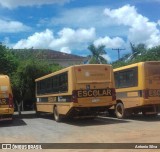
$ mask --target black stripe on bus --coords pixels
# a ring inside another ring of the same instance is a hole
[[[160,97],[160,89],[147,89],[145,90],[138,90],[130,91],[122,92],[118,92],[116,93],[117,99],[120,98],[127,98],[140,97],[144,97],[144,99],[147,95],[147,99],[149,97]]]
[[[59,102],[71,102],[72,100],[72,96],[70,95],[66,96],[60,96],[46,97],[37,97],[37,102],[46,102],[50,103]]]
[[[129,98],[138,97],[142,97],[143,95],[143,91],[141,90],[136,90],[132,91],[120,92],[118,92],[116,93],[116,97],[117,99],[120,98]]]

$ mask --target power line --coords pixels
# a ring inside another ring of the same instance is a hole
[[[117,50],[118,52],[118,61],[120,58],[120,52],[121,50],[125,50],[126,49],[117,48],[115,49],[111,49],[113,50]]]

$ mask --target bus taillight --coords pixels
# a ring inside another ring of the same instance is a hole
[[[77,94],[77,93],[74,89],[72,92],[72,102],[77,103],[78,103]]]
[[[9,96],[9,108],[13,108],[13,97],[10,93]]]
[[[112,101],[116,100],[116,93],[115,88],[113,88],[111,89],[112,93]]]
[[[147,89],[143,90],[143,97],[144,99],[148,99],[149,95],[149,91],[150,90]]]
[[[81,68],[78,68],[78,72],[81,72]]]

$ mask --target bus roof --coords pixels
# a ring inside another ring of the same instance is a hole
[[[113,69],[114,72],[126,69],[138,66],[139,65],[144,63],[145,62],[140,62],[138,63],[132,64],[125,66],[124,66],[117,68]]]
[[[90,66],[103,66],[101,65],[106,66],[111,66],[113,65],[105,64],[82,64],[80,65],[75,65],[62,69],[55,72],[53,72],[49,74],[43,76],[36,79],[35,80],[36,82],[40,80],[42,80],[46,78],[48,78],[54,75],[55,75],[68,71],[68,70],[73,68],[76,67]]]
[[[134,67],[145,64],[148,63],[146,64],[151,63],[155,63],[159,62],[160,64],[160,61],[146,61],[144,62],[140,62],[128,65],[117,68],[113,69],[114,72],[118,71],[123,70]]]
[[[0,78],[9,78],[8,75],[6,75],[0,74]]]

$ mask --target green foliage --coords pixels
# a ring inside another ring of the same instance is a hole
[[[90,50],[92,54],[92,55],[89,56],[89,63],[92,64],[107,64],[107,60],[102,56],[106,54],[105,47],[104,45],[101,45],[97,47],[94,46],[94,44],[92,44],[87,48]]]
[[[35,50],[31,49],[27,50],[28,49],[21,50],[17,50],[9,49],[5,46],[1,44],[0,45],[0,73],[9,75],[11,79],[12,88],[14,97],[14,101],[15,101],[19,111],[22,103],[29,102],[30,102],[32,105],[35,100],[35,79],[42,76],[47,74],[61,69],[62,67],[57,64],[51,63],[46,59],[45,60],[41,60],[37,59],[37,56],[42,56],[44,52],[41,50]]]
[[[116,68],[127,65],[139,62],[150,61],[160,61],[160,45],[152,48],[147,49],[145,45],[143,44],[139,44],[136,46],[131,43],[131,48],[132,52],[131,54],[127,54],[119,60],[115,62],[112,63],[113,67]]]
[[[127,65],[127,63],[123,61],[117,61],[112,63],[113,68],[116,68],[121,67]]]
[[[21,101],[32,100],[32,102],[35,98],[35,79],[44,75],[48,74],[57,70],[61,68],[60,67],[56,65],[57,66],[48,64],[50,63],[44,62],[39,62],[39,60],[35,59],[31,59],[27,60],[21,61],[17,69],[13,74],[12,77],[13,91],[15,100],[19,103],[23,102]]]
[[[1,44],[0,45],[0,74],[6,74],[10,76],[12,72],[16,69],[18,62],[16,58],[15,57],[8,48],[5,48],[7,47]]]
[[[24,60],[23,62],[21,61],[17,69],[13,74],[11,78],[13,87],[14,100],[16,104],[18,109],[19,115],[21,114],[21,108],[20,110],[21,105],[27,105],[33,108],[35,107],[35,101],[36,103],[35,94],[35,79],[44,75],[48,74],[57,70],[61,68],[60,67],[56,65],[50,65],[49,63],[45,62],[38,62],[40,61],[35,59],[31,59],[29,60]],[[23,111],[23,108],[22,109]]]

